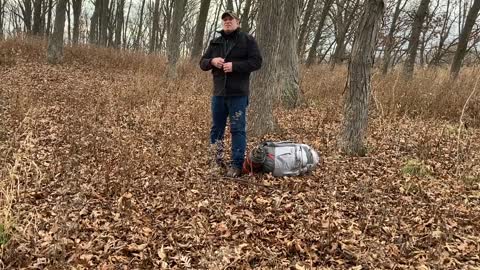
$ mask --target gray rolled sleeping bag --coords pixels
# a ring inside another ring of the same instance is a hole
[[[302,144],[290,142],[266,142],[262,144],[263,149],[266,154],[263,164],[263,172],[270,173],[270,172],[275,176],[297,176],[312,172],[317,166],[320,160],[318,153],[311,147],[305,144]]]

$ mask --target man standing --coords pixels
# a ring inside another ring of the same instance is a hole
[[[231,11],[227,11],[222,14],[223,30],[219,32],[221,35],[211,41],[208,48],[200,61],[200,68],[205,71],[212,70],[214,86],[213,95],[211,100],[212,124],[210,135],[210,143],[214,158],[214,165],[220,167],[224,167],[223,158],[223,140],[228,117],[230,121],[230,128],[232,139],[232,162],[227,172],[227,177],[237,177],[241,174],[246,148],[246,111],[248,104],[249,95],[250,73],[260,68],[262,63],[262,58],[255,39],[250,35],[239,30],[239,19],[237,15]]]

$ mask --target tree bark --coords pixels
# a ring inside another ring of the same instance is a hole
[[[304,17],[301,25],[299,31],[300,31],[297,46],[297,53],[302,60],[303,58],[303,52],[302,48],[304,47],[303,45],[305,41],[306,36],[308,27],[316,0],[308,0]]]
[[[48,10],[47,21],[46,32],[46,36],[48,37],[50,36],[51,28],[51,22],[53,6],[53,0],[48,0]]]
[[[296,52],[298,39],[300,7],[301,3],[300,0],[285,0],[283,8],[282,20],[281,25],[282,33],[280,36],[280,44],[283,44],[279,48],[279,91],[284,105],[288,108],[294,108],[300,105],[302,98],[299,86],[299,65],[298,56]]]
[[[319,21],[316,33],[314,39],[310,48],[306,62],[306,66],[308,67],[312,65],[315,61],[317,48],[321,37],[326,18],[331,7],[333,3],[333,0],[325,0],[321,15]]]
[[[159,26],[160,0],[155,0],[154,8],[153,13],[153,18],[150,43],[149,48],[149,52],[151,53],[155,52],[156,48],[157,38],[158,36]]]
[[[215,9],[214,14],[213,20],[209,28],[207,40],[206,42],[208,42],[212,39],[215,34],[216,29],[218,22],[221,10],[221,5],[216,5]],[[208,43],[204,45],[204,47],[208,47],[207,46]]]
[[[445,42],[449,35],[452,24],[449,24],[450,10],[451,12],[450,5],[450,0],[447,0],[447,5],[445,13],[441,31],[439,34],[439,40],[437,48],[428,65],[431,69],[431,67],[439,65],[441,59],[443,55],[443,51],[445,44]]]
[[[110,5],[108,10],[108,14],[107,33],[107,45],[110,47],[114,47],[114,40],[115,26],[115,22],[116,16],[115,18],[116,7],[117,3],[116,0],[111,0],[110,3]]]
[[[49,63],[54,64],[60,63],[63,59],[63,51],[64,45],[63,40],[65,23],[65,19],[66,5],[68,0],[59,0],[57,4],[56,10],[56,14],[54,22],[54,30],[53,34],[49,38],[47,54],[47,59]]]
[[[338,31],[338,32],[335,39],[336,44],[334,52],[332,56],[331,63],[331,69],[333,70],[336,64],[342,62],[344,58],[345,54],[345,50],[346,42],[345,42],[348,29],[347,28],[343,28]]]
[[[174,8],[173,13],[170,34],[168,37],[168,50],[167,48],[168,66],[167,77],[174,79],[177,77],[177,63],[179,59],[180,51],[181,24],[185,13],[186,0],[176,0],[174,4]]]
[[[73,14],[73,44],[78,44],[79,40],[80,26],[80,19],[82,8],[82,0],[72,0]]]
[[[480,0],[474,0],[473,4],[469,11],[463,28],[459,38],[459,42],[455,54],[450,70],[450,74],[453,79],[456,79],[459,73],[462,63],[467,51],[467,47],[470,34],[478,16],[480,8]]]
[[[32,4],[31,0],[23,0],[23,5],[20,6],[22,10],[22,13],[25,30],[27,33],[31,33],[32,27]]]
[[[168,50],[168,39],[169,39],[172,26],[172,22],[173,10],[175,4],[175,0],[168,0],[167,3],[167,5],[165,7],[165,24],[167,27],[166,31],[167,39],[167,52]]]
[[[162,10],[164,11],[163,16],[163,26],[159,36],[159,40],[158,42],[161,52],[164,48],[164,44],[165,36],[169,27],[167,24],[167,18],[166,14],[167,8],[169,4],[169,0],[168,0],[164,2],[162,6]]]
[[[124,22],[124,10],[125,0],[118,0],[117,5],[116,14],[115,37],[114,44],[114,48],[120,48],[120,46],[122,42],[122,29]]]
[[[335,50],[332,56],[331,61],[331,70],[334,69],[337,63],[341,63],[345,60],[345,55],[346,43],[348,43],[349,38],[347,38],[347,34],[350,27],[354,20],[356,12],[359,6],[359,0],[354,1],[347,1],[340,4],[338,13],[335,19],[336,29],[335,39],[336,45]],[[351,8],[349,5],[350,3],[355,3]]]
[[[306,61],[305,54],[307,52],[306,48],[309,42],[310,35],[313,31],[313,36],[315,36],[316,32],[316,25],[318,22],[318,20],[315,20],[314,16],[312,14],[311,19],[310,19],[306,28],[306,32],[305,35],[304,40],[301,45],[300,43],[298,46],[298,50],[299,60],[303,63],[305,59]],[[314,6],[314,13],[316,13],[316,10]],[[308,58],[308,53],[307,56]]]
[[[227,0],[226,9],[227,10],[233,11],[234,7],[233,6],[233,0]]]
[[[145,0],[142,0],[141,11],[140,9],[139,19],[140,19],[137,33],[137,37],[136,35],[134,46],[135,50],[139,50],[141,45],[140,42],[141,36],[142,38],[143,22],[144,12]]]
[[[3,40],[4,36],[4,15],[6,0],[0,0],[0,40]]]
[[[67,38],[68,44],[71,44],[72,37],[71,36],[71,21],[70,14],[71,8],[70,1],[67,1],[66,11],[67,33]]]
[[[426,26],[422,31],[419,46],[419,66],[422,67],[424,66],[424,60],[426,47],[427,39],[427,27],[429,26]]]
[[[32,34],[34,35],[38,35],[42,34],[40,33],[42,17],[42,0],[34,0],[33,5],[34,5],[33,18]]]
[[[100,27],[100,33],[99,42],[101,46],[107,47],[108,33],[109,13],[109,0],[100,0],[101,4],[100,15],[99,21]]]
[[[252,1],[253,0],[246,0],[241,19],[241,30],[244,32],[248,33],[250,32],[249,19],[250,12]]]
[[[40,30],[39,28],[40,34],[40,35],[44,36],[45,35],[46,19],[46,15],[48,11],[48,0],[42,0],[41,16],[40,21],[41,19],[40,26]]]
[[[383,63],[382,68],[382,74],[387,74],[389,66],[390,66],[392,52],[395,45],[395,36],[394,38],[395,31],[397,27],[397,23],[400,13],[407,2],[408,1],[405,1],[403,7],[401,7],[402,0],[397,0],[397,2],[390,27],[385,46],[385,51]]]
[[[129,21],[130,14],[132,5],[133,4],[133,0],[130,0],[129,6],[128,8],[125,22],[124,22],[125,24],[123,28],[123,47],[125,50],[128,46],[127,41],[127,32]]]
[[[91,17],[90,27],[89,40],[91,44],[97,44],[98,46],[98,38],[99,30],[98,32],[99,20],[101,6],[101,2],[104,0],[95,0],[94,11]]]
[[[276,98],[274,89],[277,85],[277,75],[278,69],[276,59],[279,47],[280,35],[280,23],[271,23],[280,21],[282,8],[278,6],[278,0],[262,0],[259,4],[259,10],[256,33],[257,41],[259,46],[262,50],[262,55],[263,59],[262,68],[253,74],[252,84],[251,105],[249,110],[251,119],[249,127],[249,134],[256,136],[262,136],[275,130],[276,126],[273,114],[273,103]],[[274,6],[277,8],[272,8]]]
[[[348,91],[346,97],[344,111],[344,125],[342,137],[342,149],[347,155],[364,156],[366,153],[366,148],[364,142],[367,133],[368,117],[368,107],[371,83],[371,69],[373,65],[375,48],[377,36],[384,10],[384,4],[383,0],[368,0],[365,5],[363,13],[359,22],[352,50],[352,54],[349,69],[347,83]]]
[[[413,74],[415,63],[417,52],[424,21],[427,13],[430,0],[421,0],[420,4],[416,12],[414,20],[412,27],[412,31],[409,42],[408,49],[407,48],[408,54],[407,59],[404,65],[403,72],[407,78],[412,78]]]
[[[200,12],[197,21],[194,39],[193,44],[193,48],[191,54],[191,61],[195,61],[200,58],[202,51],[206,23],[208,15],[209,6],[211,1],[209,0],[202,0],[200,8]]]

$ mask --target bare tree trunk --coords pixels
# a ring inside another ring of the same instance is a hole
[[[142,0],[142,3],[140,12],[139,17],[140,21],[139,22],[137,34],[134,45],[135,50],[139,50],[141,46],[140,42],[141,36],[142,38],[143,22],[144,12],[145,0]]]
[[[316,0],[308,0],[304,17],[301,25],[299,31],[300,31],[297,46],[297,53],[302,60],[303,58],[303,51],[302,49],[304,46],[305,39],[307,34],[308,26],[310,22],[313,9]]]
[[[170,36],[170,32],[172,27],[172,17],[175,0],[168,0],[167,3],[167,5],[165,7],[165,24],[167,27],[166,31],[167,39],[167,43]],[[167,45],[167,52],[168,50],[168,43]]]
[[[66,5],[68,0],[59,0],[57,4],[56,10],[56,14],[54,24],[54,31],[50,38],[49,38],[47,55],[47,59],[49,63],[54,64],[60,63],[63,59],[63,51],[64,45],[63,40],[65,23],[65,19]]]
[[[166,25],[167,20],[165,15],[163,18],[163,25],[162,29],[160,33],[158,44],[160,49],[160,51],[161,53],[164,47],[163,46],[165,38],[165,35],[168,28],[169,28],[167,24]],[[167,0],[165,3],[166,3],[169,1]]]
[[[213,21],[211,25],[210,26],[209,34],[208,37],[207,42],[211,40],[214,35],[217,28],[217,26],[219,19],[220,14],[222,7],[222,5],[220,4],[218,5],[216,5],[216,9],[215,9]],[[205,46],[207,46],[206,44]],[[222,4],[222,1],[221,2]]]
[[[227,0],[226,9],[232,11],[233,11],[234,7],[233,6],[233,0]]]
[[[107,32],[109,20],[109,8],[108,10],[109,4],[109,0],[99,0],[101,3],[100,16],[99,20],[100,28],[100,35],[99,39],[101,45],[106,47],[107,46],[108,34],[108,30]]]
[[[280,36],[280,44],[283,44],[279,48],[279,91],[284,105],[289,108],[296,108],[301,102],[302,98],[299,86],[299,75],[298,56],[296,52],[298,38],[300,7],[300,0],[284,0],[283,12],[281,20],[281,24],[282,33]]]
[[[359,0],[355,0],[355,2],[351,1],[346,1],[338,5],[339,10],[335,18],[335,23],[337,26],[337,30],[335,36],[336,47],[331,59],[331,70],[333,70],[337,63],[342,63],[345,58],[345,54],[346,44],[348,41],[347,34],[350,27],[354,20],[356,12],[359,6]],[[354,3],[352,7],[350,7],[350,3]]]
[[[48,0],[48,10],[47,21],[46,32],[46,36],[49,37],[51,32],[51,22],[53,6],[53,0]]]
[[[30,33],[31,33],[32,27],[32,4],[31,0],[23,0],[23,2],[21,5],[23,19],[25,30],[25,32]]]
[[[98,32],[99,20],[101,6],[101,2],[104,0],[95,0],[94,11],[91,18],[90,27],[89,39],[91,44],[98,44],[98,38],[99,30]]]
[[[250,29],[249,22],[249,18],[252,1],[253,0],[246,0],[241,19],[241,30],[244,32],[249,33]]]
[[[71,23],[70,12],[71,10],[70,1],[67,1],[66,11],[67,21],[67,38],[68,44],[71,44]]]
[[[80,19],[82,8],[82,0],[72,0],[73,14],[73,44],[78,44],[79,40],[80,26]]]
[[[463,25],[463,17],[464,17],[462,13],[462,0],[459,0],[458,3],[458,23],[457,25],[458,29],[457,29],[459,34],[460,33],[461,33],[464,23]]]
[[[200,58],[202,51],[206,23],[208,15],[209,5],[210,7],[210,0],[202,0],[200,8],[200,12],[197,21],[194,40],[193,43],[193,47],[191,55],[191,61],[195,61]]]
[[[409,44],[407,51],[408,51],[408,56],[406,61],[404,65],[403,72],[406,77],[411,78],[413,74],[415,63],[417,52],[424,21],[427,13],[430,0],[421,0],[420,4],[415,15],[414,21],[412,27],[412,32],[410,37]]]
[[[467,47],[470,34],[474,25],[480,9],[480,0],[474,0],[473,4],[469,11],[466,19],[465,24],[460,35],[459,41],[451,67],[450,72],[452,79],[456,79],[459,73],[462,63],[467,51]]]
[[[114,44],[114,48],[120,48],[120,47],[122,40],[122,27],[124,23],[124,10],[125,0],[118,0],[117,5],[116,14],[115,37]]]
[[[333,3],[333,0],[326,0],[323,7],[316,33],[314,39],[310,48],[306,62],[306,66],[308,67],[312,65],[315,61],[317,48],[321,37],[326,18],[331,7]]]
[[[46,15],[48,11],[48,0],[42,0],[41,16],[40,21],[41,19],[40,26],[40,35],[44,36],[45,35],[46,19]]]
[[[4,36],[4,24],[5,12],[5,8],[6,0],[0,0],[0,40],[3,40]]]
[[[160,0],[155,0],[153,14],[152,26],[150,43],[149,46],[149,52],[152,53],[155,51],[156,47],[157,38],[159,29],[159,22],[160,4]]]
[[[282,10],[278,5],[278,0],[262,0],[259,4],[259,10],[256,33],[259,48],[262,48],[262,54],[263,60],[262,69],[253,74],[252,86],[251,105],[249,110],[251,119],[249,127],[249,133],[255,136],[262,136],[275,130],[276,126],[273,114],[273,103],[276,98],[274,87],[278,84],[276,83],[278,69],[276,59],[279,48],[280,34],[280,23],[271,23],[280,21]],[[277,8],[272,8],[274,6]]]
[[[470,1],[468,0],[462,1],[464,0],[459,0],[458,3],[458,10],[459,8],[458,15],[458,25],[457,23],[458,29],[458,33],[462,33],[461,32],[465,25],[467,16],[467,12]]]
[[[407,2],[408,1],[405,1],[403,7],[401,7],[402,0],[397,0],[397,2],[390,27],[385,46],[385,51],[383,63],[382,68],[382,74],[387,74],[388,70],[391,60],[391,56],[395,43],[394,37],[395,31],[397,27],[397,23],[400,13]]]
[[[336,42],[332,42],[329,46],[321,56],[318,61],[317,63],[319,64],[323,62],[329,52],[335,43]]]
[[[167,77],[174,79],[177,77],[177,63],[179,59],[180,51],[180,45],[181,25],[185,12],[186,0],[176,0],[174,6],[171,29],[168,38],[168,47],[167,51],[168,61],[168,65],[169,65],[167,73]]]
[[[347,85],[348,90],[345,102],[344,113],[344,127],[342,137],[342,150],[349,155],[364,156],[366,153],[366,148],[364,142],[367,133],[368,117],[368,106],[370,93],[371,75],[371,69],[373,65],[375,48],[377,36],[384,10],[384,4],[383,0],[368,0],[365,4],[364,10],[357,28],[356,35],[352,50],[352,54],[349,69]]]
[[[343,28],[338,32],[335,39],[336,45],[334,52],[331,59],[331,69],[333,70],[336,64],[342,62],[344,58],[346,42],[345,42],[348,29],[347,28]]]
[[[314,37],[316,33],[316,25],[318,21],[313,17],[316,17],[312,15],[310,19],[306,28],[306,31],[304,39],[302,43],[303,44],[298,44],[298,49],[299,61],[304,62],[305,58],[306,48],[309,42],[310,38],[310,34],[313,32]],[[314,13],[316,11],[314,6]]]
[[[129,21],[130,13],[132,5],[133,0],[130,0],[129,6],[127,12],[127,14],[124,27],[123,28],[124,33],[123,34],[123,48],[126,49],[128,44],[127,43],[127,32]]]
[[[110,5],[108,10],[107,37],[107,46],[110,47],[114,47],[114,38],[116,18],[115,14],[116,10],[116,6],[117,4],[116,0],[110,0]]]
[[[42,6],[42,0],[34,0],[33,5],[34,5],[33,20],[32,33],[33,35],[37,35],[41,34],[40,32],[41,24]]]
[[[420,53],[419,57],[420,63],[419,62],[420,67],[424,67],[425,63],[425,57],[426,57],[425,53],[428,40],[427,33],[427,27],[425,27],[425,28],[422,32],[421,37],[420,48],[419,53]]]
[[[450,10],[450,0],[447,0],[447,5],[441,31],[439,34],[439,42],[436,50],[430,62],[428,63],[429,67],[431,67],[439,65],[441,59],[443,54],[443,51],[446,39],[448,38],[452,24],[449,24]]]

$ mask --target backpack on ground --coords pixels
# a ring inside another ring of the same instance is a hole
[[[318,153],[311,147],[309,145],[296,143],[285,141],[287,142],[263,142],[252,150],[246,157],[243,167],[243,173],[258,173],[256,172],[270,173],[274,176],[278,177],[285,176],[297,176],[306,174],[312,172],[317,166],[320,160]]]

